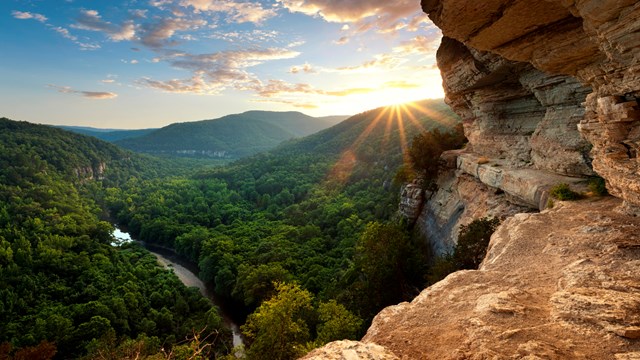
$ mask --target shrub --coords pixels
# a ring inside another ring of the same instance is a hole
[[[477,269],[485,257],[491,236],[499,224],[498,218],[484,218],[475,220],[469,224],[461,227],[459,234],[458,241],[454,250],[453,254],[449,254],[436,258],[430,268],[427,277],[427,281],[432,284],[443,279],[449,274],[459,270],[468,269]]]
[[[550,195],[555,198],[561,201],[574,200],[579,200],[582,196],[581,194],[574,191],[570,189],[569,185],[565,183],[562,183],[555,186],[550,189]]]
[[[484,218],[475,220],[469,224],[461,227],[458,240],[454,254],[454,259],[459,269],[477,269],[485,256],[489,242],[491,236],[499,224],[498,218]]]
[[[608,194],[605,181],[602,177],[594,177],[589,179],[588,186],[589,190],[595,195],[600,196],[604,196]]]

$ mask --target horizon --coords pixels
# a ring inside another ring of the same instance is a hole
[[[8,118],[42,124],[124,129],[158,128],[172,123],[212,119],[253,110],[276,111],[297,111],[316,117],[343,114],[352,115],[378,107],[444,96],[440,74],[435,64],[435,52],[442,35],[422,11],[416,0],[376,1],[360,0],[337,4],[324,0],[267,0],[252,2],[236,0],[133,0],[98,4],[84,0],[66,0],[62,5],[12,0],[0,4],[0,40],[7,52],[0,62],[0,74],[5,80],[0,87],[0,107]]]

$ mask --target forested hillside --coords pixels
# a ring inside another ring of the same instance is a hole
[[[272,149],[283,141],[312,134],[333,125],[346,117],[314,118],[298,112],[282,112],[250,111],[240,114],[229,115],[218,119],[173,124],[139,137],[115,141],[118,145],[135,151],[159,155],[167,155],[189,157],[222,158],[235,159]]]
[[[419,239],[412,238],[404,225],[393,220],[396,211],[400,185],[394,179],[403,165],[408,165],[410,144],[413,137],[431,130],[452,131],[459,121],[440,99],[408,105],[376,109],[355,116],[333,127],[303,139],[291,141],[270,152],[241,160],[227,167],[201,172],[194,176],[164,181],[134,179],[122,187],[107,189],[106,201],[117,220],[142,240],[174,248],[180,254],[199,265],[201,278],[213,284],[219,295],[245,305],[247,311],[254,311],[244,329],[250,343],[249,358],[259,358],[270,352],[291,354],[281,358],[291,358],[298,350],[336,339],[356,337],[366,323],[384,306],[411,298],[424,283],[426,250]],[[284,308],[296,333],[274,333],[273,322],[286,321],[274,315]],[[278,338],[288,339],[280,348],[272,342]],[[333,316],[341,320],[329,321]]]
[[[184,287],[176,277],[158,266],[154,257],[137,245],[111,246],[113,225],[98,218],[102,211],[92,199],[98,196],[103,183],[113,187],[131,178],[156,178],[164,172],[170,171],[170,164],[140,157],[99,140],[48,127],[2,119],[0,123],[0,358],[47,359],[53,357],[61,359],[78,358],[86,355],[92,358],[121,358],[137,354],[143,356],[161,352],[161,348],[189,352],[185,339],[202,330],[215,334],[211,339],[214,351],[227,352],[228,334],[222,330],[217,310],[195,290]]]

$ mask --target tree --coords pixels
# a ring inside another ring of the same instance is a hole
[[[334,300],[319,304],[318,313],[319,319],[321,323],[318,327],[318,333],[316,341],[320,346],[332,341],[346,339],[355,339],[362,324],[362,320],[348,311],[345,307]]]
[[[275,283],[276,295],[261,304],[259,308],[247,318],[246,324],[241,327],[243,333],[252,344],[246,354],[249,359],[263,359],[282,360],[295,359],[304,354],[304,344],[308,342],[310,338],[309,330],[305,319],[312,310],[312,295],[309,291],[302,289],[296,284]]]
[[[372,222],[367,225],[356,245],[355,262],[355,269],[361,279],[353,284],[357,289],[354,293],[360,298],[359,303],[355,307],[360,309],[364,315],[368,317],[372,316],[385,306],[409,299],[414,296],[417,288],[421,287],[424,271],[423,267],[426,262],[426,251],[415,244],[402,227],[396,224],[384,224],[377,222]]]
[[[431,131],[424,132],[414,137],[411,145],[409,149],[409,154],[414,170],[426,180],[427,185],[435,180],[438,175],[439,158],[444,151],[460,148],[465,143],[466,139],[464,135],[462,124],[458,124],[451,132],[442,133],[438,128]],[[407,177],[406,174],[401,176]]]
[[[457,244],[454,253],[454,260],[459,269],[477,269],[485,257],[491,236],[493,234],[500,222],[498,218],[484,218],[482,219],[477,219],[467,225],[463,225],[460,230]]]

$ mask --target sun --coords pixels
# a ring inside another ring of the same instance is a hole
[[[357,162],[356,150],[368,139],[374,130],[379,126],[384,126],[384,132],[381,149],[385,149],[390,142],[393,129],[397,129],[403,161],[404,165],[409,165],[411,161],[409,154],[409,150],[410,146],[406,128],[409,124],[422,132],[428,131],[417,118],[420,116],[426,116],[433,121],[444,126],[451,126],[455,123],[451,118],[437,111],[428,108],[417,102],[409,102],[382,107],[377,110],[378,112],[348,148],[343,152],[328,173],[326,177],[326,183],[333,183],[344,184],[348,181]]]

